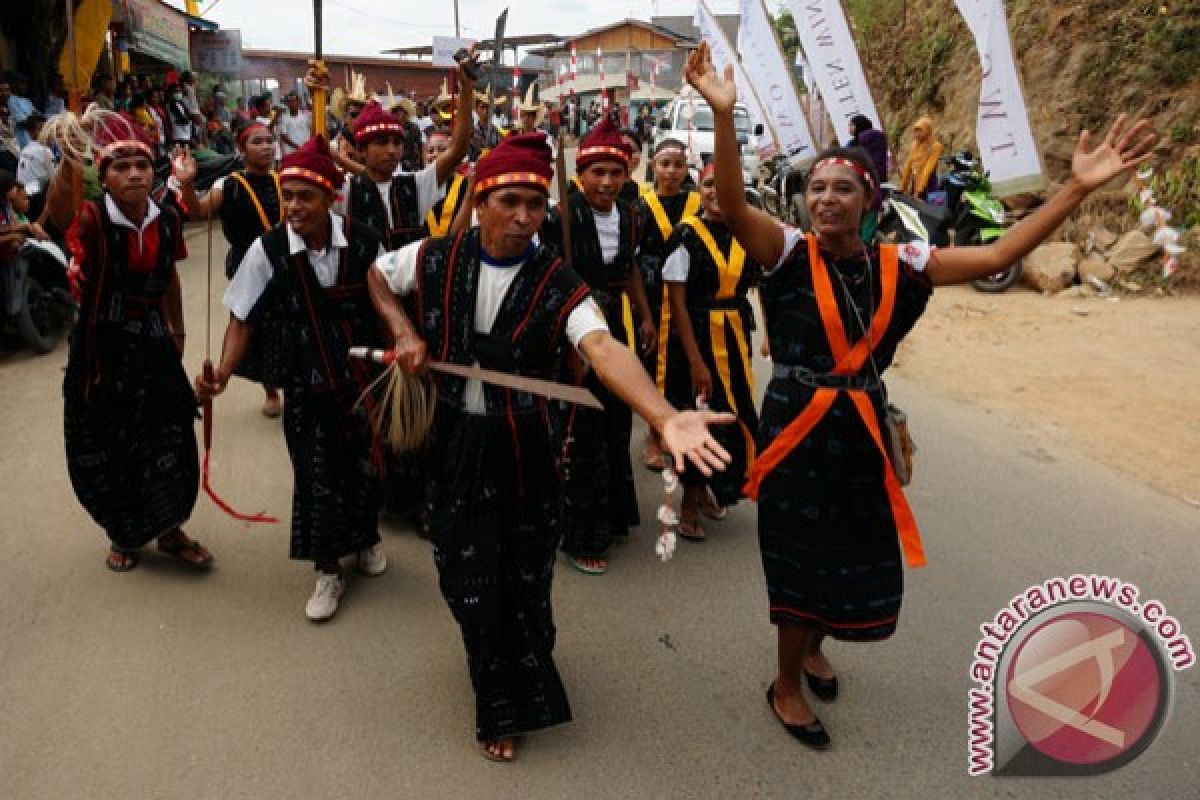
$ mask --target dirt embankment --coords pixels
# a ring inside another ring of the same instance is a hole
[[[1018,428],[1043,438],[1050,445],[1074,448],[1166,494],[1200,508],[1200,338],[1200,297],[1083,297],[1073,292],[1048,297],[1020,289],[993,297],[958,287],[938,290],[926,315],[898,354],[896,372],[905,377],[940,390],[953,397],[1010,417]]]

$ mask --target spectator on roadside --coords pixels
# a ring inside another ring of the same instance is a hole
[[[35,111],[26,119],[26,128],[29,134],[30,140],[22,149],[16,174],[17,181],[26,187],[30,201],[30,217],[35,220],[40,217],[45,201],[45,194],[53,176],[55,167],[54,156],[50,148],[40,142],[39,137],[46,118]]]
[[[312,117],[310,112],[301,108],[300,96],[293,90],[285,96],[285,111],[276,117],[274,131],[279,142],[281,158],[289,155],[301,147],[312,135]]]
[[[46,117],[51,117],[63,112],[66,108],[66,103],[68,94],[63,76],[56,72],[51,76],[47,95],[43,105]]]
[[[874,128],[870,119],[864,115],[859,114],[852,117],[848,127],[851,137],[847,144],[848,147],[860,147],[869,155],[878,176],[885,180],[888,174],[888,148],[885,134],[881,131]]]
[[[184,93],[180,86],[172,85],[167,88],[168,140],[168,150],[178,145],[191,146],[194,136],[194,126],[191,115],[184,101]]]
[[[112,76],[101,74],[94,76],[91,82],[91,104],[103,110],[113,111],[115,107],[115,83]]]

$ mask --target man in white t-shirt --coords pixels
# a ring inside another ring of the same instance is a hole
[[[478,379],[438,374],[438,400],[427,467],[430,529],[441,591],[462,632],[476,703],[476,738],[485,757],[501,762],[514,759],[515,737],[571,720],[567,696],[551,655],[555,639],[550,590],[560,525],[561,490],[543,397]],[[660,395],[636,356],[611,334],[584,281],[535,238],[547,210],[552,172],[550,149],[541,134],[508,137],[476,164],[474,201],[480,224],[458,237],[414,242],[377,260],[367,279],[374,304],[396,342],[393,357],[405,372],[420,373],[429,359],[544,380],[554,377],[566,351],[576,351],[604,382],[661,434],[679,469],[688,458],[707,474],[728,459],[705,426],[732,419],[702,412],[677,412]],[[402,309],[401,296],[411,297],[418,314],[412,322]]]
[[[276,128],[275,132],[280,145],[281,157],[285,157],[300,148],[312,136],[312,121],[311,112],[301,108],[300,99],[296,92],[291,92],[284,97],[286,110],[276,118]]]

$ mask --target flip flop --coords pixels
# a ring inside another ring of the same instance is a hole
[[[568,556],[569,563],[578,571],[587,575],[602,575],[606,573],[608,568],[607,563],[602,567],[591,566],[581,563],[580,559],[574,556]]]
[[[183,541],[176,544],[163,545],[160,539],[157,546],[160,552],[173,557],[193,568],[202,571],[209,569],[214,561],[214,557],[198,540],[192,539],[183,534]]]
[[[678,527],[677,532],[680,537],[692,542],[705,542],[707,537],[706,533],[698,522],[691,524],[680,521]]]
[[[499,744],[499,740],[478,743],[480,751],[484,758],[490,761],[500,763],[512,763],[516,757],[516,739],[512,739],[513,753],[511,757],[507,757],[490,752],[488,748],[491,745]]]
[[[105,560],[106,567],[110,570],[117,573],[128,572],[138,566],[140,559],[138,553],[135,551],[124,552],[110,549],[109,553]],[[113,556],[119,556],[122,560],[118,563],[113,560]]]
[[[716,521],[724,520],[728,515],[728,508],[718,504],[710,488],[705,499],[699,509],[701,514],[710,519]]]

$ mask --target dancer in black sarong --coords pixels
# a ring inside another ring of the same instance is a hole
[[[1075,149],[1069,181],[1040,208],[989,246],[931,249],[926,243],[864,244],[860,233],[863,216],[875,201],[879,179],[867,153],[859,148],[829,150],[817,158],[807,179],[805,199],[814,230],[806,236],[746,204],[733,112],[737,92],[729,66],[723,80],[716,72],[704,42],[688,59],[687,80],[705,97],[714,113],[716,188],[724,219],[749,256],[764,266],[761,294],[774,369],[762,409],[758,456],[744,491],[759,503],[759,536],[772,622],[778,629],[778,670],[766,694],[770,708],[791,736],[811,747],[827,748],[831,738],[805,697],[805,684],[819,700],[832,701],[838,694],[838,681],[822,647],[825,637],[865,642],[886,639],[895,632],[903,594],[902,556],[911,568],[925,564],[921,541],[882,434],[886,424],[886,388],[881,380],[899,345],[921,317],[934,286],[964,283],[1003,271],[1051,235],[1091,191],[1149,159],[1157,139],[1144,120],[1127,129],[1122,115],[1099,147],[1091,150],[1086,132]]]
[[[378,532],[381,451],[373,447],[363,411],[355,411],[356,400],[374,376],[372,368],[347,358],[350,345],[379,345],[378,323],[367,292],[366,273],[382,249],[373,231],[330,212],[341,177],[323,137],[317,136],[284,159],[280,177],[287,221],[260,237],[248,251],[224,297],[231,314],[220,362],[212,381],[198,376],[195,387],[202,398],[221,393],[253,337],[256,320],[268,313],[281,320],[289,343],[283,426],[294,473],[290,557],[314,562],[317,583],[305,609],[310,620],[325,621],[335,614],[345,585],[339,559],[356,555],[359,572],[372,576],[382,574],[387,563]]]
[[[726,507],[736,503],[755,455],[754,439],[758,426],[751,355],[753,316],[748,297],[749,289],[758,283],[760,270],[724,224],[715,190],[713,169],[710,164],[701,174],[702,214],[684,219],[672,240],[678,245],[663,265],[662,276],[669,291],[672,324],[676,327],[690,378],[689,398],[700,398],[712,410],[731,412],[738,416],[738,425],[721,429],[716,436],[733,458],[729,468],[707,480],[690,469],[682,476],[685,492],[679,531],[682,537],[698,542],[706,537],[698,519],[701,512],[720,520]],[[693,407],[693,399],[679,407]],[[705,507],[714,504],[719,512]]]
[[[649,351],[657,338],[640,271],[637,266],[638,218],[636,205],[618,197],[628,179],[631,150],[612,121],[607,117],[581,141],[575,157],[579,190],[570,189],[569,209],[572,252],[568,263],[587,284],[614,338],[634,348],[639,341]],[[592,373],[582,379],[604,406],[603,412],[564,405],[553,408],[558,446],[562,452],[567,489],[562,548],[575,568],[587,574],[602,575],[608,569],[607,551],[615,539],[623,539],[640,520],[629,452],[632,427],[631,409]],[[560,206],[547,215],[540,235],[544,241],[561,249],[562,230]],[[635,311],[641,325],[635,332],[633,318]]]
[[[432,500],[430,524],[440,588],[462,632],[476,703],[476,736],[486,757],[506,761],[514,757],[514,737],[570,720],[569,704],[552,656],[556,636],[551,605],[551,581],[561,518],[561,498],[544,397],[440,373],[428,476]],[[660,396],[633,353],[608,333],[608,325],[584,282],[552,250],[532,241],[546,212],[552,167],[545,135],[538,133],[507,137],[477,164],[475,204],[480,226],[451,237],[424,240],[383,256],[369,276],[373,300],[395,338],[397,362],[408,372],[420,371],[427,358],[544,379],[554,376],[566,350],[577,349],[607,386],[658,430],[681,468],[684,454],[707,471],[721,466],[727,457],[704,427],[707,422],[730,421],[726,416],[675,412]],[[402,309],[399,295],[414,303],[416,327]]]
[[[79,210],[67,236],[73,260],[72,283],[80,304],[80,319],[72,333],[64,385],[64,429],[68,470],[77,498],[112,541],[106,564],[113,571],[126,571],[138,565],[140,548],[156,538],[158,549],[202,570],[214,560],[208,550],[180,530],[193,510],[199,483],[198,455],[194,431],[197,403],[181,364],[185,333],[176,260],[186,256],[179,205],[174,193],[165,191],[152,200],[153,152],[131,118],[112,117],[95,130],[101,146],[96,162],[104,193],[99,202],[86,202]],[[65,160],[56,180],[51,218],[63,229],[71,218],[67,191],[73,164]]]
[[[273,169],[275,138],[268,126],[253,120],[238,133],[237,144],[245,162],[245,168],[219,180],[207,194],[199,198],[193,188],[197,162],[189,154],[181,153],[176,155],[176,176],[180,182],[185,205],[192,220],[206,220],[211,214],[219,214],[222,228],[229,245],[226,261],[226,277],[232,279],[246,252],[258,237],[283,221],[283,208],[279,177]],[[286,347],[280,323],[267,314],[257,322],[249,348],[235,374],[261,384],[266,392],[261,412],[268,417],[278,417],[281,412],[280,388],[283,381],[282,372]]]

